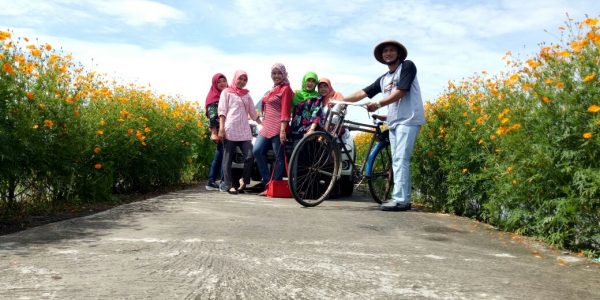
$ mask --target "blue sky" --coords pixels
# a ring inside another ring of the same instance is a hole
[[[575,20],[582,20],[586,14],[596,18],[600,13],[600,1],[533,0],[479,1],[462,0],[454,1],[347,1],[306,0],[302,1],[254,0],[220,1],[81,0],[0,0],[0,30],[11,29],[15,36],[37,38],[40,43],[49,43],[73,55],[74,59],[93,69],[125,83],[133,82],[145,85],[162,94],[180,94],[186,99],[203,101],[214,73],[222,72],[231,80],[236,69],[246,70],[249,75],[248,87],[255,102],[271,87],[270,68],[275,61],[286,64],[293,89],[299,89],[302,76],[308,70],[316,71],[318,75],[330,78],[336,90],[348,94],[373,82],[387,68],[373,59],[372,48],[383,39],[397,39],[408,48],[408,59],[414,60],[425,100],[432,101],[444,90],[449,80],[459,80],[485,70],[493,74],[505,69],[501,59],[507,51],[523,57],[537,51],[539,42],[558,43],[560,34],[558,29],[566,20],[566,12]]]

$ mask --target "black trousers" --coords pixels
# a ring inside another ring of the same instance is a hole
[[[222,168],[224,176],[224,181],[220,188],[227,189],[231,188],[232,184],[232,171],[231,167],[233,159],[235,155],[235,151],[236,147],[239,147],[241,151],[244,158],[244,166],[242,178],[246,184],[250,183],[250,179],[254,162],[253,151],[253,146],[251,141],[237,141],[223,140],[223,157]]]

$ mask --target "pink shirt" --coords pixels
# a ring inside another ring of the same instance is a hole
[[[225,129],[225,139],[232,141],[248,141],[252,140],[252,135],[248,120],[250,119],[255,120],[258,118],[253,101],[249,93],[241,97],[234,93],[223,91],[221,94],[218,107],[218,116],[225,116],[224,131]]]
[[[280,134],[281,122],[286,122],[290,120],[290,109],[292,101],[293,93],[289,85],[282,87],[280,91],[269,99],[263,99],[263,125],[259,134],[267,138],[271,138]]]

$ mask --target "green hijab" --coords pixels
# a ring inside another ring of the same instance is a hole
[[[302,89],[300,90],[296,90],[293,99],[292,111],[298,103],[303,102],[310,98],[315,97],[319,96],[316,85],[314,90],[310,91],[306,89],[306,83],[308,79],[314,79],[317,84],[318,84],[318,77],[316,73],[311,71],[309,71],[305,73],[305,74],[302,81]]]

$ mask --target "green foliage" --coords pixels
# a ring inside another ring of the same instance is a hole
[[[493,78],[476,76],[458,84],[450,83],[448,89],[435,103],[426,105],[427,123],[422,129],[415,150],[413,165],[416,189],[424,196],[424,201],[433,208],[483,220],[504,229],[541,238],[552,244],[589,253],[600,253],[600,53],[597,20],[588,19],[580,23],[568,23],[565,30],[567,42],[563,45],[542,46],[539,55],[522,62],[512,60],[509,53],[505,58],[509,71]]]
[[[110,201],[114,193],[134,193],[151,191],[186,182],[204,175],[214,147],[207,137],[206,120],[197,105],[173,97],[159,96],[141,87],[120,85],[112,83],[72,62],[69,55],[61,55],[49,45],[19,45],[27,40],[13,40],[8,32],[0,32],[0,153],[0,219],[12,216],[18,211],[28,208],[95,201]]]

